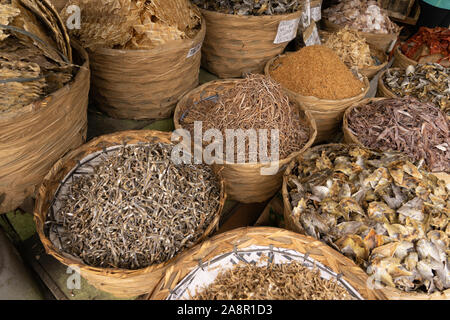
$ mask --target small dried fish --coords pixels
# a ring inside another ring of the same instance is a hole
[[[301,9],[303,4],[301,0],[279,0],[277,1],[267,0],[198,0],[193,0],[194,4],[201,8],[228,14],[241,15],[253,15],[257,16],[264,15],[272,15],[293,13]]]

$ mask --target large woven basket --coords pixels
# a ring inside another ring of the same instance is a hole
[[[125,144],[129,145],[141,143],[154,143],[158,142],[172,144],[170,133],[146,130],[140,131],[128,131],[102,136],[93,140],[68,154],[56,163],[45,178],[39,190],[34,212],[37,232],[47,253],[51,255],[65,265],[79,268],[81,275],[90,283],[97,288],[119,297],[132,297],[151,292],[162,276],[166,268],[171,264],[173,259],[163,263],[136,270],[132,270],[113,268],[103,268],[91,267],[67,256],[56,248],[48,238],[44,231],[44,226],[49,209],[61,184],[81,160],[94,153],[102,151],[109,147]],[[220,205],[215,215],[214,219],[198,242],[210,235],[217,228],[226,197],[222,179],[220,179],[221,189]]]
[[[244,203],[253,203],[266,201],[270,198],[280,189],[282,181],[282,176],[285,166],[296,156],[302,153],[310,147],[314,141],[317,133],[316,123],[309,112],[304,110],[302,106],[294,101],[299,109],[301,114],[305,118],[309,125],[311,132],[310,138],[306,145],[299,151],[294,153],[288,157],[279,161],[278,165],[280,169],[276,175],[261,175],[261,168],[269,167],[269,164],[252,163],[213,165],[216,170],[220,170],[225,182],[226,193],[232,199]],[[174,123],[176,129],[182,129],[180,121],[185,113],[196,102],[204,98],[215,95],[224,90],[232,87],[241,80],[215,80],[207,83],[193,90],[181,99],[176,108],[174,115]]]
[[[79,146],[85,142],[87,129],[87,111],[90,80],[89,59],[85,50],[75,43],[72,43],[75,63],[79,65],[78,70],[72,81],[60,89],[41,100],[35,102],[26,107],[11,112],[3,113],[0,118],[0,214],[16,209],[27,197],[34,196],[35,190],[54,163],[67,152]]]
[[[387,53],[392,42],[397,40],[401,30],[396,33],[390,34],[380,34],[374,33],[358,32],[361,36],[365,38],[367,42],[375,48]],[[339,30],[343,28],[343,27],[329,21],[325,19],[322,19],[322,25],[324,30],[327,31],[334,32]]]
[[[268,60],[283,52],[288,42],[278,44],[274,44],[280,22],[290,20],[298,19],[302,13],[301,10],[291,14],[267,16],[242,16],[220,13],[207,10],[201,9],[202,15],[206,21],[207,29],[205,40],[202,51],[202,66],[210,72],[216,75],[220,78],[226,78],[241,77],[247,73],[262,73]]]
[[[316,97],[308,96],[304,96],[285,88],[284,89],[292,99],[311,113],[316,122],[318,132],[315,143],[318,143],[333,139],[338,131],[339,132],[342,121],[343,114],[348,107],[354,103],[363,99],[367,94],[370,88],[370,84],[366,76],[363,76],[364,80],[365,90],[355,97],[339,100],[330,100],[320,99]],[[272,69],[275,62],[280,58],[289,54],[288,54],[273,58],[267,64],[265,68],[265,75],[271,77],[270,72]]]
[[[370,99],[365,99],[353,105],[347,109],[344,115],[343,122],[343,126],[344,142],[350,144],[356,144],[362,147],[366,147],[360,141],[349,129],[348,118],[353,109],[358,106],[367,104],[373,101],[379,101],[387,98],[368,98]],[[443,172],[434,172],[432,173],[440,179],[444,180],[447,185],[450,184],[450,174]],[[390,98],[392,97],[387,97]]]
[[[288,177],[297,165],[302,160],[301,155],[292,161],[288,166],[285,172],[283,179],[283,184],[282,191],[284,207],[284,217],[287,229],[301,234],[305,234],[304,229],[298,221],[292,217],[292,211],[293,209],[289,200],[289,195],[287,187]],[[404,292],[394,288],[383,287],[382,289],[379,289],[385,297],[391,300],[446,300],[450,299],[450,288],[442,293],[437,292],[431,295],[413,292],[411,293]],[[323,148],[323,146],[317,146],[313,148],[312,147],[311,151],[318,148]],[[362,272],[367,275],[361,268],[357,267]]]
[[[413,65],[414,66],[418,64],[418,62],[414,60],[409,58],[405,55],[403,54],[401,50],[401,46],[400,45],[395,48],[394,53],[394,58],[395,58],[392,66],[393,68],[397,68],[406,69],[409,65]]]
[[[327,267],[337,274],[341,274],[343,279],[347,281],[363,298],[373,300],[386,298],[379,290],[371,290],[366,285],[368,277],[364,272],[349,259],[319,241],[307,236],[302,235],[282,229],[267,227],[247,227],[230,231],[216,236],[198,245],[179,256],[172,266],[167,269],[164,276],[152,294],[151,299],[161,300],[167,298],[171,292],[191,271],[199,266],[199,263],[206,267],[210,261],[218,256],[238,250],[242,250],[254,246],[270,247],[282,249],[289,249],[305,255]]]
[[[202,19],[201,29],[194,39],[175,40],[150,50],[123,50],[102,48],[94,51],[88,50],[92,68],[92,95],[99,108],[113,118],[141,120],[142,119],[162,119],[169,118],[172,114],[176,104],[183,95],[198,85],[201,56],[199,48],[204,40],[206,29],[204,20]]]

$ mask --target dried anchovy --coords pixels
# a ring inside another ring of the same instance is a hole
[[[212,284],[196,293],[192,300],[354,300],[355,298],[342,286],[334,279],[327,280],[320,276],[320,271],[316,268],[312,270],[304,266],[299,262],[295,261],[294,262],[283,264],[276,264],[272,263],[267,266],[257,266],[250,264],[238,264],[231,269],[220,273]]]
[[[383,80],[388,89],[398,96],[402,97],[407,96],[413,96],[424,102],[431,102],[440,107],[446,115],[450,118],[450,68],[446,68],[439,64],[435,63],[427,63],[414,66],[410,66],[404,70],[394,70],[388,69],[384,76]]]
[[[94,173],[75,176],[66,195],[61,197],[61,207],[55,214],[54,218],[49,214],[48,225],[52,242],[64,252],[79,258],[89,266],[137,269],[164,262],[172,258],[180,251],[193,245],[203,234],[214,218],[220,204],[220,187],[210,167],[203,165],[175,165],[170,161],[172,146],[165,144],[153,144],[121,147],[118,151],[104,155],[102,161],[93,167]]]
[[[288,179],[289,199],[293,207],[292,216],[304,229],[305,233],[325,242],[353,260],[377,281],[400,290],[432,293],[450,288],[450,278],[449,267],[450,203],[449,190],[443,181],[413,165],[402,154],[373,152],[353,145],[325,145],[311,150],[302,155]]]
[[[430,103],[422,103],[410,97],[399,99],[387,99],[373,102],[355,107],[348,117],[348,128],[358,139],[363,145],[371,149],[390,150],[406,153],[412,161],[418,161],[424,159],[430,170],[434,172],[450,172],[450,127],[443,113]]]
[[[194,121],[202,121],[204,131],[215,128],[225,134],[227,129],[241,130],[256,129],[267,129],[269,137],[272,129],[279,129],[280,141],[279,145],[280,159],[283,159],[293,153],[302,149],[309,139],[311,133],[305,119],[301,118],[299,113],[293,104],[289,101],[289,97],[283,93],[281,86],[265,76],[261,75],[251,74],[231,88],[223,91],[217,99],[203,100],[189,109],[186,115],[181,121],[183,128],[190,130],[193,135]],[[268,151],[272,144],[268,140]],[[246,148],[248,155],[248,142]]]
[[[301,9],[302,5],[302,1],[298,0],[280,0],[276,1],[270,0],[193,0],[194,4],[201,8],[228,14],[241,15],[253,15],[257,16],[264,15],[272,15],[292,13]]]

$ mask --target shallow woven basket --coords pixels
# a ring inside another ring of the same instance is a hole
[[[390,46],[393,41],[397,41],[399,35],[401,31],[401,28],[397,33],[389,34],[383,34],[371,33],[361,32],[357,31],[361,36],[365,38],[367,42],[375,48],[380,50],[386,53],[389,49]],[[325,31],[335,32],[343,28],[343,27],[329,21],[325,19],[322,19],[322,26]]]
[[[34,217],[38,234],[47,253],[51,255],[65,265],[78,267],[82,276],[91,284],[97,288],[119,297],[132,297],[151,292],[162,276],[166,268],[172,263],[173,259],[163,263],[136,270],[131,270],[115,268],[105,268],[91,267],[67,256],[53,245],[44,232],[44,226],[49,209],[62,182],[65,178],[80,161],[91,154],[112,146],[127,144],[128,145],[140,143],[163,143],[172,144],[170,133],[146,130],[140,131],[128,131],[102,136],[93,140],[68,154],[56,163],[46,177],[40,187],[34,210]],[[209,236],[217,228],[226,197],[224,190],[223,180],[219,178],[221,186],[221,192],[220,205],[213,220],[197,243]]]
[[[289,195],[287,187],[288,178],[292,171],[298,164],[299,161],[302,161],[301,156],[296,158],[290,163],[285,172],[283,179],[283,184],[282,191],[284,207],[284,217],[287,229],[303,234],[305,234],[304,230],[301,225],[297,220],[292,218],[292,208],[291,204],[289,200]],[[401,291],[395,288],[385,287],[378,290],[386,297],[390,300],[446,300],[450,299],[450,289],[447,290],[441,293],[437,292],[431,295],[413,292],[409,293]],[[311,150],[323,148],[323,144],[322,146],[317,146],[311,149]],[[357,268],[367,276],[364,270],[358,267]],[[336,144],[329,144],[332,145],[338,145]]]
[[[291,160],[291,159],[307,150],[314,142],[317,132],[317,128],[314,120],[310,113],[304,109],[301,105],[293,101],[300,110],[300,116],[304,116],[312,132],[309,140],[301,150],[292,154],[288,157],[279,161],[278,164],[280,169],[276,175],[261,175],[260,170],[270,165],[256,163],[234,164],[212,165],[217,170],[221,170],[222,175],[225,180],[225,187],[227,195],[232,199],[244,203],[253,203],[266,201],[270,198],[280,189],[282,181],[282,175],[285,167]],[[181,99],[176,108],[174,115],[174,123],[176,129],[182,129],[180,121],[184,114],[196,102],[207,97],[212,96],[228,88],[233,87],[235,83],[243,80],[218,80],[209,82],[195,89]]]
[[[339,132],[342,121],[343,114],[348,107],[354,103],[363,99],[367,94],[370,88],[370,84],[366,76],[364,76],[364,80],[365,90],[355,97],[339,100],[327,100],[309,96],[304,96],[285,88],[284,89],[292,99],[311,113],[316,122],[318,132],[315,143],[318,143],[333,139],[338,131]],[[271,77],[270,72],[273,68],[273,64],[280,58],[293,53],[289,53],[272,59],[268,62],[265,68],[265,75]]]
[[[397,46],[395,50],[394,51],[394,59],[395,57],[392,67],[395,68],[399,68],[406,69],[409,65],[413,65],[414,66],[418,64],[418,62],[414,60],[409,58],[405,55],[403,54],[401,50],[401,46]]]
[[[202,19],[201,29],[193,39],[175,40],[150,50],[123,50],[102,48],[94,51],[88,50],[92,68],[92,95],[99,108],[113,118],[138,120],[145,119],[162,119],[169,118],[172,114],[176,104],[183,95],[198,85],[201,56],[200,49],[192,56],[188,57],[192,49],[202,45],[206,30],[204,19]]]
[[[278,44],[274,44],[280,22],[283,21],[296,19],[300,17],[302,10],[291,14],[267,16],[243,16],[220,13],[208,10],[201,9],[201,13],[206,21],[207,29],[205,40],[202,51],[202,66],[210,72],[216,75],[220,78],[226,78],[241,77],[247,73],[262,73],[268,60],[283,52],[288,42]]]
[[[212,259],[220,255],[253,246],[272,246],[276,248],[287,249],[291,249],[303,254],[308,254],[308,257],[317,261],[343,277],[363,298],[373,300],[386,298],[379,290],[372,290],[366,287],[368,276],[355,264],[349,259],[321,242],[316,240],[311,237],[302,235],[282,229],[267,227],[247,227],[233,230],[216,236],[198,245],[179,256],[172,266],[167,269],[161,281],[151,295],[151,299],[159,300],[166,299],[179,282],[195,268],[199,266],[199,262],[205,265]]]
[[[354,108],[358,106],[367,104],[373,101],[379,101],[387,98],[368,98],[370,99],[365,99],[353,105],[347,109],[344,115],[343,122],[343,126],[344,142],[350,144],[356,144],[362,147],[366,148],[359,140],[349,129],[348,122],[348,118],[351,112]],[[443,172],[434,172],[432,173],[440,179],[444,180],[447,185],[450,184],[450,174]]]
[[[81,145],[86,140],[87,126],[87,111],[90,80],[89,59],[85,50],[75,43],[72,43],[74,62],[79,65],[78,70],[72,81],[50,95],[23,108],[1,114],[0,121],[0,214],[16,209],[27,197],[34,196],[35,190],[54,163],[67,152]]]

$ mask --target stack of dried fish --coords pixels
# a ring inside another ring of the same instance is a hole
[[[71,34],[80,40],[84,47],[92,49],[105,48],[147,50],[174,40],[193,38],[200,29],[201,19],[200,11],[187,0],[118,0],[114,1],[104,0],[70,0],[62,11],[63,19],[67,19],[71,16],[67,10],[68,6],[75,5],[81,7],[81,28],[71,30]]]
[[[71,63],[72,55],[67,33],[64,26],[48,2],[36,0],[0,0],[0,24],[4,26],[0,28],[0,113],[19,109],[30,104],[35,101],[48,95],[61,88],[72,79],[72,70]],[[35,16],[42,17],[39,21]]]
[[[450,118],[450,68],[446,68],[439,64],[435,63],[427,63],[414,66],[409,66],[406,70],[396,69],[388,69],[384,75],[383,81],[389,90],[399,97],[409,96],[413,96],[424,102],[431,102],[440,107],[446,115]]]
[[[388,15],[378,6],[376,1],[348,0],[344,0],[336,5],[326,9],[323,12],[324,18],[331,22],[341,26],[348,26],[348,27],[362,32],[386,34],[391,33],[396,33],[399,29],[399,27],[389,19]]]
[[[335,51],[341,59],[349,68],[356,67],[357,69],[361,69],[376,65],[376,58],[373,57],[369,46],[365,39],[359,35],[356,31],[348,29],[348,27],[345,27],[337,32],[333,33],[326,37],[325,46]]]
[[[194,4],[201,8],[226,14],[243,15],[247,16],[252,15],[258,16],[263,15],[267,15],[286,14],[295,12],[301,9],[302,4],[302,0],[281,0],[277,1],[265,0],[213,0],[193,0]]]
[[[173,257],[180,251],[193,245],[205,232],[215,217],[220,207],[221,189],[210,167],[203,165],[174,165],[171,160],[172,145],[160,143],[128,146],[104,153],[92,163],[87,163],[75,172],[70,184],[63,186],[66,190],[57,195],[55,204],[50,211],[46,224],[46,231],[54,246],[66,254],[74,256],[90,266],[110,268],[138,269],[167,261]]]
[[[429,292],[442,291],[450,287],[449,259],[450,211],[450,196],[444,182],[409,162],[403,154],[378,153],[352,145],[325,145],[314,148],[302,155],[288,179],[289,200],[293,207],[292,218],[299,222],[307,234],[323,241],[351,258],[372,276],[373,281],[406,291]]]
[[[443,113],[430,103],[422,103],[410,97],[399,99],[387,99],[373,102],[353,108],[347,117],[348,129],[357,137],[358,141],[368,148],[373,149],[398,151],[405,153],[413,161],[419,161],[423,159],[432,172],[450,172],[450,127]]]
[[[212,284],[196,293],[193,300],[354,300],[355,298],[341,285],[334,279],[326,279],[322,278],[318,269],[310,269],[304,266],[300,262],[294,261],[290,263],[276,264],[273,263],[265,266],[257,266],[253,264],[239,264],[229,270],[220,273]]]

